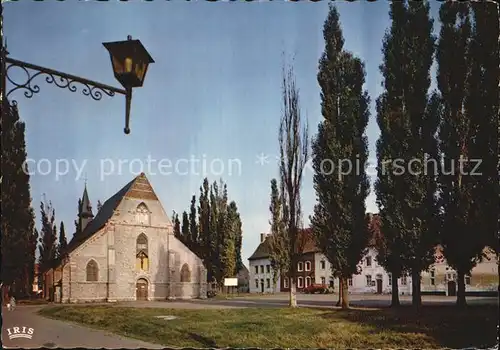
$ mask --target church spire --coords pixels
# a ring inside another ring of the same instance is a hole
[[[79,212],[80,228],[82,232],[88,224],[92,219],[94,216],[92,212],[92,209],[88,194],[87,189],[85,184],[83,195],[82,197],[80,213]]]

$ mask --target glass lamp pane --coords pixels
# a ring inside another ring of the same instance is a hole
[[[138,80],[142,82],[143,81],[146,67],[146,64],[142,62],[140,62],[135,65],[135,73]]]
[[[112,62],[115,74],[122,74],[124,71],[124,67],[121,61],[117,59],[117,58],[113,56],[112,58]]]
[[[125,61],[125,72],[128,73],[132,72],[132,70],[133,60],[130,58],[126,58]]]

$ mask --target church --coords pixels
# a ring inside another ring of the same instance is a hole
[[[53,301],[65,303],[179,299],[206,298],[207,290],[207,273],[201,259],[174,236],[172,223],[161,204],[145,174],[141,173],[106,201],[94,216],[86,186],[83,193],[79,216],[79,228],[69,243],[66,258],[59,266],[45,273],[45,295]]]

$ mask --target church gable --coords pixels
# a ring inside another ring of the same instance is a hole
[[[118,224],[151,226],[170,229],[172,232],[172,224],[154,190],[144,173],[136,177],[130,187],[124,195],[114,214],[113,221]]]
[[[141,173],[135,180],[131,187],[128,191],[125,196],[126,198],[130,198],[144,200],[152,200],[159,201],[159,200],[144,173]]]

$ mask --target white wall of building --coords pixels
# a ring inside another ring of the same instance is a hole
[[[273,277],[271,263],[269,259],[258,259],[249,261],[249,285],[250,293],[270,293],[279,292],[280,288],[280,279],[279,277],[275,287],[273,284]]]
[[[314,283],[319,284],[324,284],[330,286],[332,281],[333,283],[335,291],[338,287],[338,281],[332,278],[331,265],[324,255],[320,253],[315,253],[314,263],[315,265],[315,278]]]

